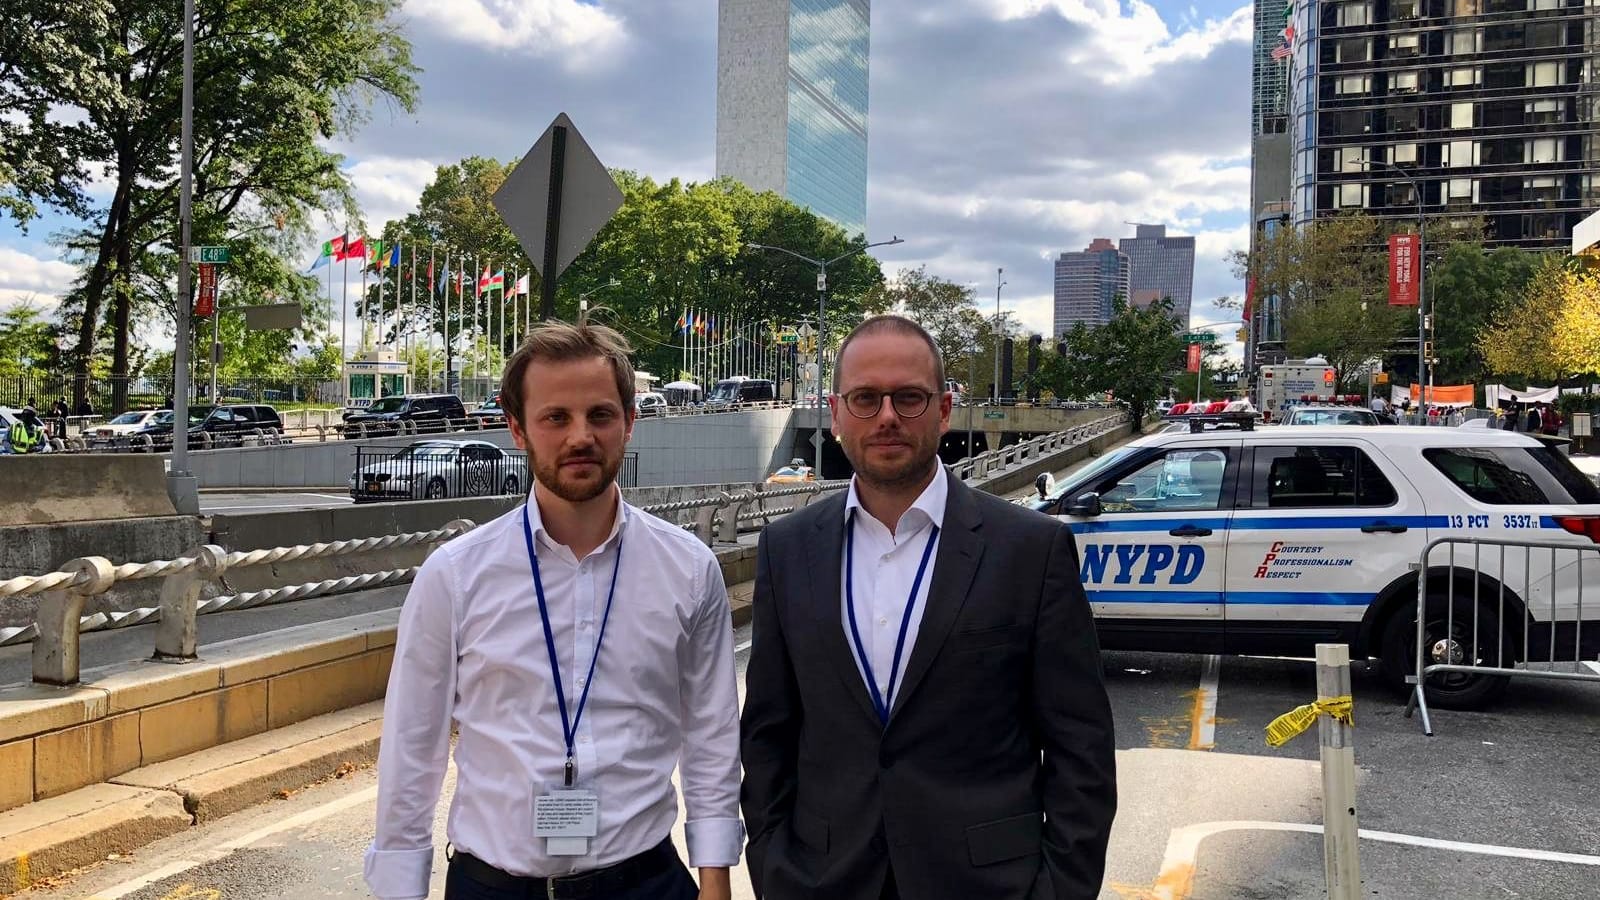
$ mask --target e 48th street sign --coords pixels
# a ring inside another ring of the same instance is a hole
[[[1186,333],[1183,337],[1185,342],[1191,344],[1214,344],[1217,339],[1215,334],[1210,332],[1197,331]]]
[[[222,246],[201,246],[190,248],[190,259],[191,263],[214,264],[224,264],[230,262],[230,255],[229,248]]]

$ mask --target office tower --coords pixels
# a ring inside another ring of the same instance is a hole
[[[1162,298],[1170,298],[1173,302],[1173,311],[1185,329],[1190,322],[1195,254],[1195,238],[1191,236],[1166,236],[1166,225],[1141,225],[1136,225],[1136,237],[1120,239],[1119,250],[1128,258],[1131,267],[1128,298],[1133,305],[1144,306]]]
[[[1080,321],[1092,326],[1103,325],[1110,321],[1116,297],[1130,298],[1130,259],[1107,239],[1098,237],[1083,251],[1062,253],[1055,264],[1054,309],[1054,334],[1058,336],[1070,330]]]
[[[1264,234],[1286,222],[1289,211],[1291,144],[1289,133],[1289,41],[1284,38],[1289,4],[1265,0],[1254,5],[1252,62],[1250,248],[1253,254]],[[1279,361],[1284,356],[1280,305],[1276,297],[1250,295],[1248,316],[1250,325],[1245,357],[1248,366]]]
[[[1540,249],[1564,247],[1576,222],[1600,200],[1600,147],[1596,141],[1596,60],[1600,53],[1593,8],[1570,0],[1356,0],[1294,7],[1297,38],[1291,71],[1293,158],[1292,211],[1294,222],[1360,209],[1379,217],[1413,223],[1418,217],[1418,196],[1408,178],[1420,184],[1422,209],[1427,218],[1485,219],[1488,245]]]
[[[737,179],[757,191],[772,190],[843,226],[852,237],[865,231],[868,117],[869,0],[720,0],[718,34],[716,175]]]

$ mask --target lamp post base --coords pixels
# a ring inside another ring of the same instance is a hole
[[[191,475],[177,475],[169,473],[166,478],[167,493],[179,515],[200,515],[197,478]]]

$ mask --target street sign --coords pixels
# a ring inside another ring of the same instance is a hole
[[[244,307],[247,330],[255,331],[270,330],[290,330],[301,327],[303,310],[299,303],[285,303],[283,304],[265,304]]]
[[[1202,331],[1195,331],[1184,334],[1183,338],[1186,343],[1208,345],[1216,343],[1216,336],[1214,333]]]
[[[816,330],[808,322],[800,326],[797,330],[797,334],[801,337],[808,338],[815,334]]]
[[[228,247],[221,246],[190,247],[191,254],[190,261],[194,263],[209,264],[224,264],[230,262],[230,252]]]
[[[213,314],[215,308],[216,292],[216,269],[214,264],[202,263],[199,267],[199,283],[195,311],[195,315],[199,317],[208,317]]]
[[[1389,382],[1389,374],[1384,372],[1375,373],[1374,379],[1374,383],[1378,385],[1387,385]]]
[[[624,197],[605,166],[601,163],[565,113],[560,114],[525,155],[492,198],[493,204],[543,278],[543,317],[553,315],[555,287],[560,275],[583,250],[621,206]]]
[[[798,343],[800,339],[799,334],[792,332],[786,332],[781,334],[777,337],[780,343]]]
[[[983,414],[983,418],[987,420],[1003,420],[1005,417],[1005,412],[1002,410],[986,410]]]

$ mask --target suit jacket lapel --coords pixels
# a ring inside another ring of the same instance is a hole
[[[949,481],[944,522],[941,528],[932,581],[917,638],[900,684],[896,689],[891,718],[903,707],[925,676],[948,636],[966,600],[984,549],[984,543],[979,531],[981,518],[972,489],[952,477]]]
[[[876,723],[877,715],[849,642],[843,622],[841,588],[843,576],[844,511],[846,494],[842,492],[824,502],[814,524],[815,536],[805,544],[811,583],[810,595],[807,599],[813,623],[811,631],[822,657],[822,663],[839,677],[845,691],[854,697],[865,714]]]

